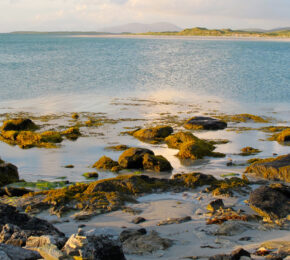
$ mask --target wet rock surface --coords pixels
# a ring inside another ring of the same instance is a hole
[[[279,184],[275,184],[268,186],[262,186],[258,188],[250,193],[249,201],[250,207],[262,216],[268,219],[278,219],[287,217],[290,212],[290,187],[285,185]]]
[[[207,130],[215,130],[224,129],[227,127],[227,123],[218,119],[213,118],[209,117],[197,116],[198,117],[193,117],[187,121],[186,122],[183,126],[187,129],[200,130],[200,129]]]
[[[246,173],[251,173],[258,177],[260,177],[271,180],[281,180],[286,182],[290,182],[290,154],[285,155],[275,158],[270,158],[258,160],[250,165],[250,166],[246,168]]]
[[[11,245],[4,244],[0,243],[0,259],[7,260],[34,260],[41,259],[41,255],[37,252],[32,250],[26,249],[19,247]]]
[[[18,168],[14,165],[10,163],[5,163],[4,161],[0,160],[0,187],[11,183],[19,181],[19,179]]]

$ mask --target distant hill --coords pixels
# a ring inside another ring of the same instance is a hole
[[[182,28],[170,23],[166,23],[165,22],[161,23],[146,24],[138,23],[131,23],[119,26],[102,28],[98,30],[98,31],[110,33],[138,33],[159,32],[178,32],[182,30]]]

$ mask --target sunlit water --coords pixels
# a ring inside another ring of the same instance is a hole
[[[229,131],[197,132],[196,135],[203,138],[225,138],[231,140],[229,144],[218,145],[217,151],[226,153],[228,157],[220,159],[210,158],[189,166],[182,165],[176,156],[177,150],[168,149],[166,145],[152,145],[143,143],[129,136],[118,136],[125,126],[141,126],[157,120],[162,112],[186,118],[215,111],[229,113],[242,113],[246,112],[277,118],[277,124],[288,125],[290,117],[290,42],[252,41],[230,41],[171,39],[143,39],[75,38],[65,36],[41,35],[14,35],[0,34],[0,113],[20,111],[28,111],[40,114],[47,114],[61,112],[104,112],[110,118],[130,118],[147,119],[143,122],[125,122],[100,128],[101,136],[80,138],[75,142],[65,141],[60,149],[43,149],[33,148],[26,151],[0,142],[0,157],[17,165],[22,178],[29,180],[47,179],[52,180],[63,175],[73,181],[83,181],[82,173],[93,170],[89,167],[101,156],[105,154],[116,160],[121,153],[108,151],[103,148],[109,144],[125,144],[150,148],[157,154],[162,154],[171,162],[174,168],[173,173],[197,170],[218,175],[227,172],[242,172],[245,167],[226,168],[226,163],[229,158],[241,163],[248,159],[237,155],[243,146],[252,146],[264,151],[257,156],[262,157],[272,156],[273,153],[284,154],[289,152],[289,146],[284,146],[275,142],[263,141],[268,137],[265,133],[258,131],[248,131],[240,133]],[[101,178],[113,177],[113,173],[101,172]],[[134,99],[157,101],[155,105],[141,101],[134,101]],[[241,124],[241,126],[259,127],[264,125],[258,124]],[[69,164],[75,165],[74,169],[65,169],[63,166]],[[130,103],[139,104],[133,107]]]

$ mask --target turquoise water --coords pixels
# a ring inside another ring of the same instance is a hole
[[[21,178],[30,181],[35,181],[40,179],[55,180],[62,175],[73,181],[84,181],[82,173],[92,171],[91,167],[101,156],[106,155],[117,160],[121,152],[113,152],[103,149],[108,145],[123,144],[148,148],[166,157],[174,167],[173,173],[196,171],[219,175],[229,172],[242,173],[245,167],[226,167],[227,160],[232,159],[238,164],[249,160],[238,155],[242,147],[252,146],[261,150],[259,157],[269,157],[276,153],[280,155],[289,153],[289,147],[275,142],[266,141],[268,134],[258,131],[237,132],[224,130],[216,131],[193,132],[197,137],[210,139],[225,138],[230,140],[229,144],[217,145],[217,151],[225,153],[227,158],[210,158],[192,165],[183,165],[176,157],[177,150],[167,148],[166,144],[152,145],[143,143],[130,136],[120,136],[120,132],[132,127],[156,124],[165,115],[175,116],[184,120],[196,115],[203,115],[225,113],[250,113],[275,118],[270,124],[229,124],[229,127],[243,126],[256,128],[273,124],[290,125],[290,42],[237,40],[150,39],[114,38],[80,38],[56,35],[22,35],[0,34],[0,113],[1,121],[5,119],[5,113],[26,111],[38,114],[49,114],[63,112],[87,112],[104,113],[109,118],[117,119],[136,118],[144,121],[121,121],[117,124],[107,125],[94,129],[80,131],[95,131],[97,135],[79,138],[76,142],[65,141],[59,149],[42,149],[36,148],[25,150],[0,142],[0,157],[18,166]],[[114,173],[100,172],[100,178],[113,177]],[[67,164],[76,165],[72,170],[63,168]],[[62,125],[62,119],[52,123]],[[185,130],[180,126],[174,131]]]
[[[57,35],[22,35],[0,34],[0,100],[5,100],[41,97],[48,95],[87,93],[91,94],[113,96],[134,96],[147,91],[152,92],[159,89],[172,89],[180,91],[190,91],[196,94],[210,94],[228,99],[249,102],[288,102],[290,98],[290,42],[219,40],[187,40],[173,39],[75,38]]]

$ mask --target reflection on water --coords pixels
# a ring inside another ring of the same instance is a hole
[[[217,152],[226,153],[227,158],[208,158],[192,163],[182,162],[175,156],[177,150],[168,148],[165,144],[155,145],[144,143],[130,136],[120,135],[124,128],[156,124],[165,115],[171,115],[179,122],[195,115],[230,113],[239,113],[252,112],[255,106],[255,114],[275,117],[280,120],[289,120],[290,107],[284,104],[255,104],[246,106],[242,103],[234,103],[214,97],[207,98],[203,96],[197,96],[188,92],[183,92],[183,95],[179,95],[179,91],[174,92],[172,89],[168,91],[162,90],[158,92],[148,93],[148,97],[138,96],[130,98],[114,98],[89,95],[66,95],[28,100],[8,102],[11,108],[7,109],[7,103],[3,102],[0,105],[0,112],[12,112],[25,111],[34,112],[39,107],[38,114],[43,114],[78,111],[77,112],[89,111],[97,113],[106,113],[106,117],[115,119],[128,118],[144,119],[144,121],[120,121],[116,124],[106,124],[98,128],[101,135],[89,137],[81,137],[76,142],[64,141],[60,149],[41,149],[37,148],[22,150],[15,146],[10,146],[4,143],[0,143],[1,158],[18,165],[21,178],[30,181],[35,181],[41,179],[53,180],[61,176],[65,176],[72,181],[84,181],[83,172],[92,171],[91,167],[103,154],[117,160],[121,152],[110,151],[103,149],[110,144],[123,144],[152,149],[155,153],[165,156],[171,163],[174,168],[173,174],[182,172],[199,171],[219,175],[228,172],[242,173],[246,166],[227,167],[226,164],[230,158],[239,165],[255,156],[243,157],[238,155],[242,147],[249,146],[255,147],[262,151],[257,157],[271,157],[273,153],[284,154],[289,153],[289,146],[284,146],[276,142],[265,141],[267,134],[257,130],[237,132],[225,130],[213,131],[202,131],[194,132],[199,138],[210,139],[229,139],[230,143],[217,145]],[[237,124],[230,123],[228,127],[237,126],[244,126],[256,128],[272,124],[241,123]],[[109,172],[100,172],[100,178],[108,178],[116,175]],[[175,131],[184,130],[182,126],[175,125]],[[63,167],[71,163],[76,167],[69,169]],[[285,111],[276,115],[275,111]],[[289,125],[289,121],[282,123]]]

